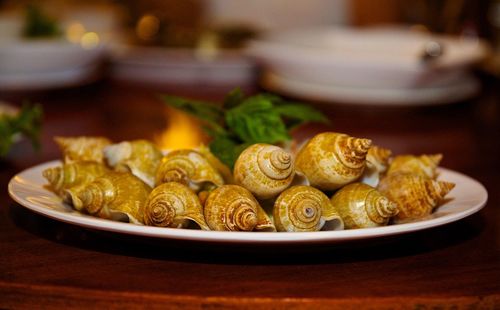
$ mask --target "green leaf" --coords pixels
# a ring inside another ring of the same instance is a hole
[[[24,36],[29,38],[52,37],[59,36],[61,32],[60,28],[56,20],[49,16],[44,13],[40,8],[40,7],[34,4],[27,5],[23,33]]]
[[[292,139],[288,133],[286,127],[279,114],[273,108],[272,102],[264,96],[257,95],[248,98],[238,106],[226,112],[226,123],[230,130],[234,132],[243,142],[250,143],[276,143]]]
[[[243,150],[251,144],[249,143],[238,143],[234,140],[228,137],[224,136],[216,136],[209,144],[210,151],[216,156],[225,164],[232,169],[238,157]]]
[[[299,125],[306,122],[312,122],[329,123],[329,119],[325,115],[319,111],[309,106],[303,104],[293,103],[283,104],[275,107],[275,111],[280,114],[284,118],[292,120],[294,125]]]
[[[228,93],[225,98],[223,102],[223,108],[226,109],[230,109],[235,107],[239,105],[244,101],[245,97],[244,93],[243,93],[239,87],[237,87]]]
[[[180,110],[192,115],[196,117],[204,122],[213,130],[218,132],[224,129],[220,125],[224,118],[224,110],[210,102],[199,101],[175,96],[167,95],[161,95],[163,102],[172,107]]]

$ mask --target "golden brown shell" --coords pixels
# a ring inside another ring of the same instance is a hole
[[[366,156],[371,144],[371,140],[351,137],[345,134],[329,132],[325,132],[315,136],[298,152],[295,164],[298,172],[306,177],[312,186],[316,187],[322,190],[334,190],[354,181],[359,178],[362,174],[366,164]]]
[[[64,190],[75,187],[80,187],[89,183],[98,177],[110,171],[103,165],[95,162],[73,162],[75,163],[65,164],[59,167],[49,168],[43,171],[42,173],[44,177],[49,183],[52,190],[66,201],[69,198],[64,196]]]
[[[387,175],[398,173],[407,173],[414,174],[434,179],[437,177],[437,168],[439,164],[442,159],[442,154],[436,154],[432,155],[423,155],[419,156],[409,155],[401,155],[394,157],[390,165],[388,170]]]
[[[332,204],[338,212],[344,221],[346,229],[375,227],[387,225],[390,219],[398,213],[397,205],[381,193],[371,186],[361,183],[352,183],[342,188],[335,193],[331,199]]]
[[[129,173],[111,171],[97,178],[93,181],[85,186],[77,189],[71,188],[65,191],[70,195],[72,205],[78,210],[84,210],[90,214],[102,218],[123,221],[127,221],[138,224],[143,222],[143,207],[151,190],[149,186],[136,177]]]
[[[453,183],[433,180],[426,177],[415,175],[402,173],[389,175],[382,179],[378,187],[379,191],[385,195],[391,200],[398,204],[399,213],[395,218],[395,222],[404,222],[423,218],[432,213],[433,209],[437,207],[444,199],[447,194],[454,188],[455,184]]]
[[[291,185],[295,174],[292,156],[278,146],[260,143],[254,144],[245,149],[240,155],[237,160],[234,167],[234,179],[236,183],[244,187],[254,194],[258,199],[267,199],[275,196]]]
[[[55,137],[54,140],[59,147],[63,155],[63,163],[69,163],[81,161],[92,161],[104,164],[103,150],[107,145],[112,144],[110,140],[104,137],[99,137],[82,136],[78,137]]]
[[[146,202],[144,209],[144,224],[153,226],[181,228],[186,225],[186,220],[194,221],[197,224],[204,230],[210,230],[205,221],[203,214],[203,209],[199,199],[195,193],[185,185],[175,182],[164,183],[153,189]]]
[[[120,143],[107,146],[103,150],[106,163],[117,171],[130,172],[134,175],[139,178],[150,186],[153,187],[155,183],[155,174],[159,165],[162,155],[161,151],[151,142],[146,140],[136,140],[132,141],[125,141]]]
[[[167,154],[162,160],[156,173],[156,185],[169,182],[177,182],[186,185],[193,190],[197,192],[208,186],[220,186],[224,184],[224,180],[214,167],[212,167],[206,158],[198,152],[193,150],[176,150]]]
[[[249,190],[237,185],[224,185],[212,191],[209,195],[205,203],[204,210],[205,219],[208,225],[212,230],[227,231],[251,231],[255,230],[262,231],[276,231],[275,227],[265,212]]]
[[[300,185],[290,187],[280,194],[276,200],[273,209],[273,217],[276,228],[279,231],[295,232],[327,230],[336,230],[343,229],[343,221],[333,207],[328,197],[321,191],[312,187]]]
[[[381,178],[385,173],[389,165],[389,162],[392,152],[388,149],[372,145],[368,151],[366,158],[366,165],[365,169],[361,178],[361,182],[373,187],[377,186]]]

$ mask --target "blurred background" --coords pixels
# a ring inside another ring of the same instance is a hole
[[[403,115],[411,117],[421,112],[407,108],[462,104],[487,93],[495,97],[485,108],[485,115],[498,115],[498,78],[500,74],[500,0],[298,0],[294,1],[280,0],[92,0],[88,1],[54,0],[35,1],[0,0],[0,101],[18,108],[25,99],[42,103],[46,121],[53,125],[45,127],[41,143],[47,143],[64,128],[66,135],[97,134],[117,139],[142,137],[153,139],[165,147],[190,146],[206,139],[189,117],[158,105],[157,93],[168,93],[218,101],[231,89],[238,87],[249,93],[268,91],[310,103],[327,113],[332,113],[338,129],[349,126],[351,113],[370,117],[387,113],[387,107],[403,109]],[[357,127],[359,134],[371,133],[376,120]],[[141,126],[130,126],[130,115],[147,121]],[[396,144],[393,136],[378,133],[380,141]],[[57,155],[48,152],[47,158]],[[436,120],[444,114],[435,114]]]

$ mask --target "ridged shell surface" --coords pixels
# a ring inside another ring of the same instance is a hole
[[[84,210],[90,214],[98,217],[120,221],[127,221],[138,224],[143,223],[143,208],[151,189],[148,185],[136,177],[129,173],[123,172],[115,172],[111,171],[96,179],[82,188],[65,190],[71,196],[71,202],[76,209],[80,210]]]
[[[209,230],[203,215],[203,209],[197,195],[185,185],[175,182],[170,182],[162,184],[155,188],[149,195],[144,208],[144,224],[153,226],[183,228],[187,219],[193,221],[204,230]]]
[[[206,158],[198,152],[193,150],[176,150],[167,154],[162,160],[156,173],[156,185],[169,182],[177,182],[186,185],[193,190],[197,192],[203,189],[204,186],[211,185],[220,186],[224,184],[224,181],[222,177],[214,167],[212,167]]]
[[[329,198],[325,194],[319,190],[309,186],[297,185],[299,186],[293,186],[287,189],[279,195],[274,204],[273,211],[273,218],[277,230],[287,232],[300,232],[326,230],[336,230],[343,229],[343,224],[342,220],[330,202]]]
[[[435,154],[433,155],[423,155],[419,156],[409,155],[401,155],[394,157],[390,165],[387,173],[388,175],[398,173],[407,173],[414,174],[434,179],[437,177],[437,172],[436,170],[439,164],[442,159],[442,154]]]
[[[204,213],[205,219],[210,229],[221,231],[251,231],[255,230],[268,231],[275,231],[275,228],[270,219],[254,197],[247,189],[237,185],[224,185],[212,191],[209,195],[204,206]]]
[[[83,186],[89,183],[98,177],[110,171],[104,165],[94,162],[85,162],[76,162],[68,164],[64,164],[59,167],[49,168],[43,171],[43,175],[49,183],[52,190],[57,194],[64,199],[65,198],[63,194],[64,190],[74,187]]]
[[[338,190],[333,196],[331,200],[332,204],[338,212],[344,221],[345,227],[347,229],[377,227],[387,225],[391,217],[395,216],[398,212],[397,205],[381,193],[371,186],[361,183],[352,183]]]
[[[296,170],[306,177],[312,186],[316,187],[322,190],[334,190],[354,181],[359,178],[362,174],[366,164],[366,156],[371,144],[371,140],[352,137],[345,134],[329,132],[325,132],[315,136],[298,152],[296,160]]]
[[[381,178],[385,173],[389,165],[389,160],[391,156],[392,152],[388,149],[372,145],[368,151],[366,158],[366,166],[360,181],[364,183],[373,187],[377,186]]]
[[[82,136],[78,137],[55,137],[54,140],[59,147],[63,155],[63,159],[64,163],[69,163],[81,161],[92,161],[100,163],[104,163],[103,151],[104,147],[111,144],[110,140],[104,137],[99,137]]]
[[[441,204],[447,194],[454,188],[455,184],[453,183],[433,180],[425,177],[409,174],[393,174],[385,177],[379,184],[378,189],[391,200],[398,204],[399,213],[395,218],[395,222],[404,222],[423,218],[431,214],[433,210]]]
[[[251,145],[242,152],[235,163],[234,172],[234,179],[236,183],[244,187],[254,194],[258,199],[265,199],[274,197],[292,184],[295,173],[292,155],[277,146],[261,143]]]
[[[116,144],[110,145],[104,148],[103,152],[107,163],[117,171],[129,171],[150,186],[154,186],[155,182],[155,175],[162,157],[161,151],[152,143],[146,140],[135,140],[133,141],[126,141]]]

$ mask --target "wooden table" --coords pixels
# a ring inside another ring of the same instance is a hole
[[[373,139],[377,144],[390,148],[396,153],[444,153],[442,166],[465,173],[483,183],[489,192],[489,201],[482,211],[461,221],[435,228],[405,235],[344,244],[319,244],[296,246],[241,246],[149,239],[95,231],[45,218],[15,203],[7,194],[7,183],[17,172],[36,164],[60,157],[52,139],[54,135],[105,135],[117,141],[138,138],[154,139],[166,126],[165,109],[155,96],[158,90],[121,83],[105,81],[79,89],[33,94],[4,94],[2,98],[17,101],[27,96],[43,104],[45,111],[43,150],[39,153],[33,152],[27,141],[16,145],[9,156],[0,162],[0,253],[0,308],[106,308],[131,308],[254,309],[258,307],[277,309],[357,309],[362,306],[370,308],[443,309],[500,309],[500,134],[500,111],[497,81],[486,79],[487,84],[478,98],[453,105],[407,108],[358,107],[343,105],[315,104],[332,119],[331,127],[311,125],[294,134],[299,140],[322,130],[333,130]],[[200,98],[221,99],[226,89],[195,85],[189,87],[165,87],[160,91]]]

